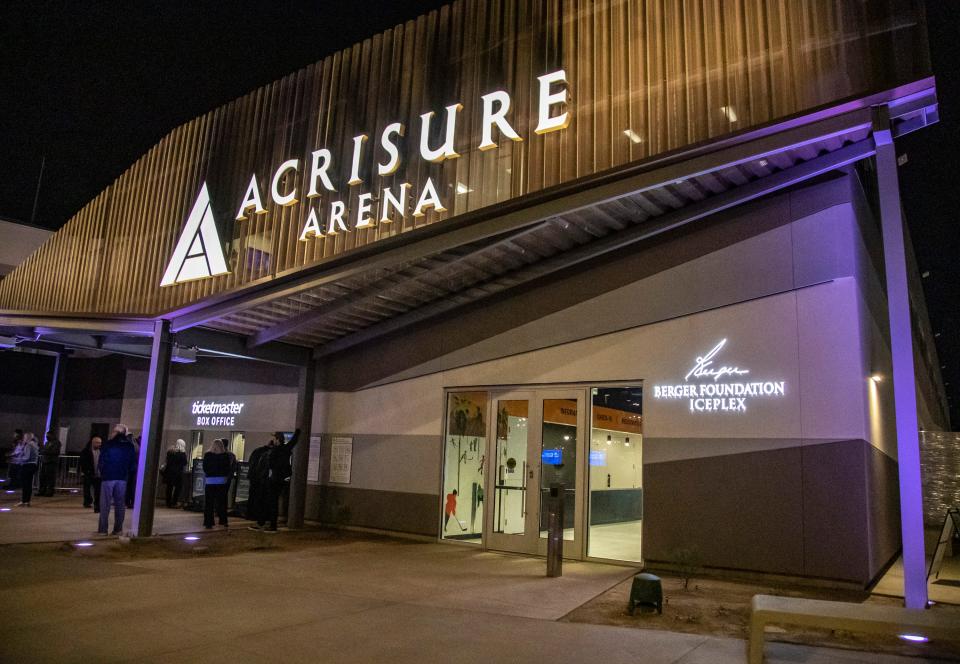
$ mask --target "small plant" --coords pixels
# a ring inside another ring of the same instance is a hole
[[[692,577],[700,571],[702,558],[699,550],[695,547],[682,547],[675,549],[671,557],[671,561],[676,567],[677,571],[680,575],[683,582],[683,591],[689,590],[689,583]]]

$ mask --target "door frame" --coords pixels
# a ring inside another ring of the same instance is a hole
[[[574,517],[574,540],[564,543],[564,558],[582,560],[586,549],[586,505],[582,499],[587,481],[587,467],[583,460],[589,450],[586,413],[589,409],[588,394],[589,387],[580,386],[527,386],[517,389],[489,389],[487,452],[487,464],[485,470],[486,495],[491,497],[487,504],[481,541],[483,549],[530,555],[546,555],[546,538],[540,535],[540,502],[543,488],[540,483],[543,475],[541,453],[543,445],[543,402],[552,399],[575,399],[578,405],[576,422],[577,438],[575,442],[576,450]],[[497,448],[497,405],[500,401],[524,399],[529,402],[527,447],[528,473],[526,489],[526,521],[523,535],[502,535],[494,533],[496,508],[495,467]]]
[[[578,458],[575,527],[581,535],[576,547],[565,541],[564,557],[570,559],[602,562],[633,567],[642,567],[644,562],[622,561],[588,556],[589,486],[589,445],[592,423],[592,388],[634,387],[646,385],[643,378],[631,380],[607,380],[548,383],[450,386],[443,388],[441,428],[441,439],[446,440],[449,394],[463,392],[484,392],[488,393],[487,416],[488,434],[486,444],[486,453],[484,486],[487,498],[484,506],[485,512],[479,547],[484,551],[511,552],[491,547],[488,535],[492,532],[492,476],[493,458],[496,451],[494,402],[506,394],[575,391],[583,393],[584,408],[578,410]],[[475,542],[443,538],[442,523],[445,460],[444,451],[440,460],[438,478],[440,493],[437,541],[457,546],[478,547]],[[544,555],[546,543],[543,539],[543,552],[519,555]]]

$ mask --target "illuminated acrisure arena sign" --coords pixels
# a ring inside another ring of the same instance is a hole
[[[785,396],[785,380],[730,380],[750,375],[750,370],[733,365],[718,365],[714,359],[726,345],[728,339],[723,339],[703,356],[696,357],[692,367],[684,377],[684,383],[671,385],[653,385],[653,398],[672,400],[687,399],[690,412],[697,413],[714,412],[743,413],[747,411],[749,402],[758,398],[780,398]]]
[[[277,206],[286,207],[296,205],[305,196],[310,208],[298,238],[303,241],[406,219],[409,201],[415,201],[411,216],[422,217],[431,209],[441,212],[447,209],[432,178],[427,178],[418,192],[412,192],[409,182],[382,188],[376,201],[373,192],[360,193],[351,211],[337,190],[329,173],[335,159],[328,148],[318,148],[303,159],[293,158],[283,161],[272,174],[266,192]],[[184,226],[161,282],[161,287],[229,272],[211,208],[207,186],[205,182]],[[568,103],[566,71],[558,70],[538,77],[539,89],[535,134],[544,134],[566,128],[572,119],[569,109],[560,111],[557,107]],[[477,147],[481,151],[497,149],[494,130],[514,141],[524,140],[509,122],[511,99],[509,92],[497,90],[481,96],[481,140]],[[442,142],[434,147],[430,145],[431,126],[436,115],[433,110],[420,115],[418,156],[427,162],[438,163],[461,156],[455,149],[457,119],[464,107],[460,102],[446,106]],[[407,134],[402,122],[394,122],[381,129],[378,142],[385,160],[376,162],[376,174],[380,177],[392,175],[402,166],[399,139]],[[252,214],[266,214],[264,185],[254,172],[250,179],[235,216],[236,221],[244,221]],[[353,136],[348,186],[365,185],[360,166],[371,157],[367,133]],[[300,180],[288,175],[302,172],[308,173],[305,195],[296,184],[281,190],[284,182]]]

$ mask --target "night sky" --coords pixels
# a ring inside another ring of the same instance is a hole
[[[373,2],[212,1],[124,2],[79,2],[63,1],[2,2],[0,25],[0,216],[56,229],[172,129],[231,100],[376,33],[446,3],[439,1]],[[960,242],[956,226],[960,219],[960,44],[960,2],[929,0],[927,6],[932,61],[941,105],[941,123],[900,140],[897,150],[909,159],[900,170],[903,200],[921,271],[925,273],[924,286],[955,425],[960,422]],[[35,217],[32,211],[42,157],[46,158]]]

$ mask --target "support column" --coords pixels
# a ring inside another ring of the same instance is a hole
[[[152,535],[158,475],[159,460],[161,451],[163,426],[172,350],[172,343],[169,320],[155,321],[154,327],[143,420],[141,443],[139,452],[132,534],[136,537],[148,537]]]
[[[59,439],[59,427],[63,393],[63,388],[65,369],[65,365],[67,354],[65,351],[59,351],[56,356],[50,394],[48,404],[48,409],[44,433],[50,431],[54,431],[54,435]]]
[[[304,522],[310,442],[312,427],[316,363],[311,361],[300,369],[297,406],[297,418],[296,427],[300,429],[300,439],[294,451],[287,524],[287,528],[303,528]]]
[[[892,359],[899,479],[904,578],[904,595],[906,608],[922,609],[927,607],[927,592],[918,425],[912,332],[904,233],[899,192],[896,153],[886,107],[879,107],[874,120],[874,133],[878,194],[881,220]]]

